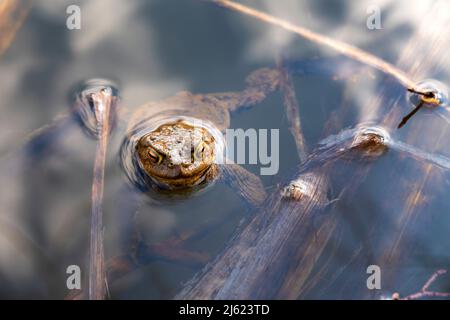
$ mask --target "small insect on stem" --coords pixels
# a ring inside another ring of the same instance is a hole
[[[398,129],[402,128],[412,116],[416,113],[426,104],[439,105],[440,101],[436,98],[436,96],[435,92],[431,91],[420,91],[413,88],[408,88],[407,90],[412,93],[416,94],[420,96],[420,101],[414,109],[408,114],[404,117],[398,126]]]
[[[413,88],[408,88],[407,91],[409,91],[409,92],[424,96],[426,98],[432,98],[436,95],[431,91],[419,91]]]

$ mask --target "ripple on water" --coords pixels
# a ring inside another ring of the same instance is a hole
[[[112,130],[117,120],[117,115],[116,110],[119,93],[117,85],[111,80],[100,78],[94,78],[81,83],[74,92],[74,101],[73,105],[75,117],[84,131],[92,138],[97,138],[99,134],[98,115],[98,110],[96,113],[96,107],[93,99],[93,95],[104,90],[112,96],[110,115],[110,130]]]

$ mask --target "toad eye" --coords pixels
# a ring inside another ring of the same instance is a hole
[[[192,157],[195,159],[201,159],[203,154],[203,152],[205,148],[205,144],[202,140],[202,142],[198,143],[195,148],[192,152]]]
[[[163,156],[157,152],[157,151],[152,148],[149,148],[147,152],[147,154],[150,160],[155,163],[158,164],[160,164],[162,162]]]

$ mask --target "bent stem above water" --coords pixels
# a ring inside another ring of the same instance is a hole
[[[212,2],[224,7],[255,18],[259,20],[281,28],[294,33],[306,39],[332,48],[338,52],[360,62],[371,66],[393,76],[406,87],[414,90],[416,86],[416,82],[412,79],[403,71],[393,65],[374,55],[368,52],[351,45],[344,42],[333,39],[312,31],[308,29],[294,24],[282,19],[246,6],[229,0],[212,0]]]
[[[101,300],[105,298],[106,290],[106,278],[104,262],[103,233],[102,204],[104,188],[104,178],[106,154],[107,147],[110,130],[110,114],[112,103],[112,92],[110,88],[102,88],[99,92],[93,93],[91,97],[94,105],[94,110],[97,121],[98,131],[99,135],[95,158],[93,173],[92,194],[91,240],[90,241],[90,257],[89,280],[89,300]]]

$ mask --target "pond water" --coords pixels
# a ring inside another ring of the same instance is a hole
[[[305,140],[309,150],[313,150],[321,140],[362,123],[378,124],[386,128],[393,139],[422,152],[414,155],[394,148],[375,160],[345,159],[337,161],[330,173],[330,196],[339,199],[320,219],[333,219],[336,223],[322,252],[318,253],[306,285],[289,297],[327,299],[368,299],[399,292],[402,296],[419,291],[430,275],[438,269],[450,269],[450,218],[448,169],[432,160],[440,156],[445,165],[450,157],[448,121],[444,110],[420,110],[403,129],[396,128],[402,117],[412,110],[406,91],[396,80],[380,71],[357,64],[355,70],[338,77],[326,71],[347,63],[349,59],[329,49],[254,19],[204,1],[122,0],[57,1],[41,0],[35,2],[11,45],[0,58],[0,175],[2,182],[0,199],[0,298],[64,299],[68,294],[66,268],[70,265],[80,265],[85,290],[88,277],[92,174],[96,144],[75,122],[68,122],[30,147],[22,147],[29,133],[52,122],[55,117],[69,110],[71,94],[80,82],[92,78],[108,78],[118,84],[121,100],[120,120],[109,141],[105,173],[104,216],[105,260],[129,253],[135,231],[130,225],[135,223],[144,243],[150,246],[193,232],[199,234],[182,246],[183,252],[195,253],[185,259],[153,258],[108,285],[112,299],[170,299],[209,261],[222,251],[239,226],[258,211],[248,207],[234,190],[219,181],[202,193],[184,198],[152,197],[141,193],[131,186],[120,165],[119,149],[126,133],[129,116],[141,105],[169,97],[184,89],[194,93],[212,93],[244,90],[246,77],[257,68],[276,67],[277,56],[284,55],[293,77]],[[339,40],[351,43],[399,67],[418,81],[428,78],[450,83],[448,2],[442,1],[296,1],[274,1],[240,2]],[[256,106],[231,114],[231,128],[279,129],[279,172],[274,175],[259,175],[261,165],[243,165],[247,170],[261,177],[267,193],[277,192],[279,186],[294,178],[300,162],[284,108],[282,94],[277,90]],[[370,31],[366,24],[368,6],[380,2],[382,29]],[[71,3],[81,7],[81,30],[68,30],[66,9]],[[367,290],[368,265],[380,265],[382,274],[381,290]],[[450,291],[450,276],[444,276],[436,282],[435,290]],[[423,14],[436,9],[441,5],[438,18]],[[295,66],[306,67],[304,74],[295,74]],[[313,241],[314,230],[305,241]],[[182,256],[169,246],[168,251]]]

